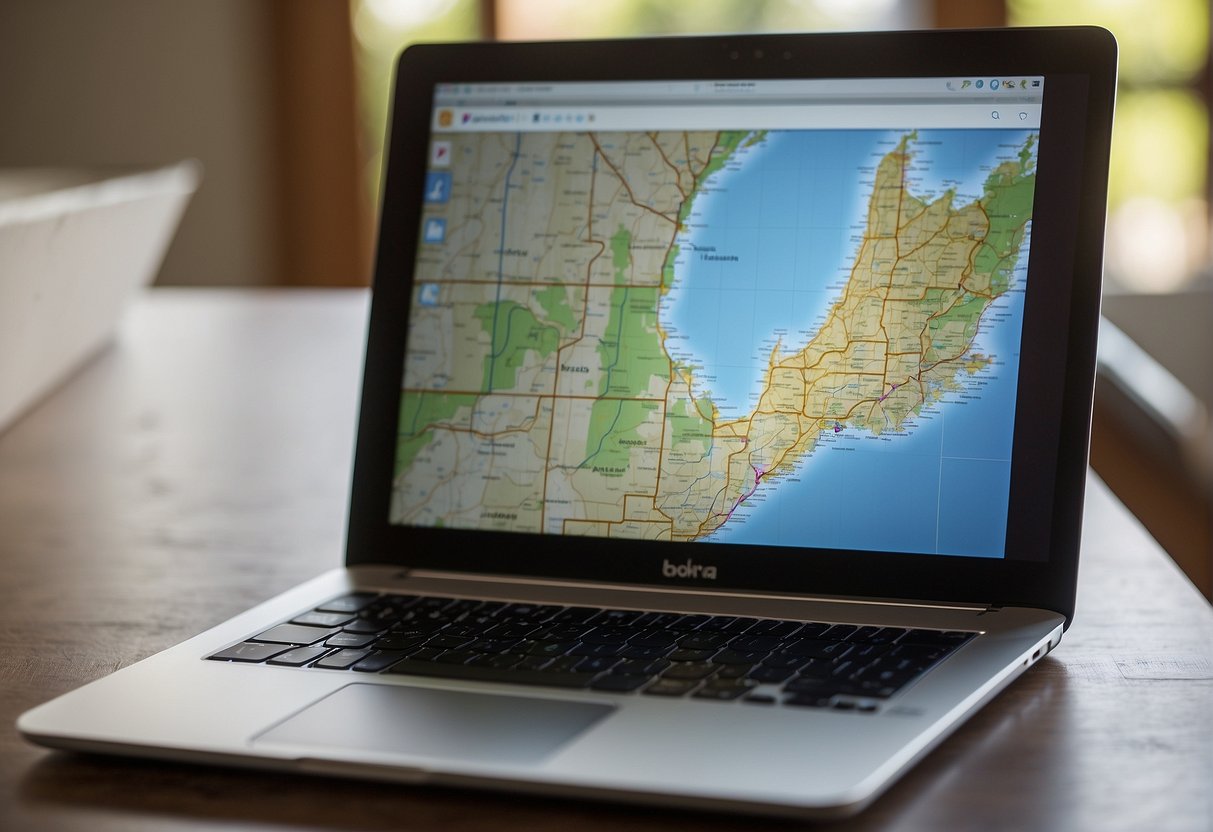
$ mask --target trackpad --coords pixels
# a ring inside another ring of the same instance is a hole
[[[316,702],[257,737],[253,745],[288,746],[316,750],[326,748],[497,763],[537,763],[613,711],[614,706],[564,700],[389,685],[351,684]]]

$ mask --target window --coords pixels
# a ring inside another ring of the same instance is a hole
[[[1120,45],[1120,88],[1112,153],[1106,277],[1110,291],[1155,292],[1184,288],[1209,260],[1209,4],[1203,0],[1154,0],[1151,4],[1121,0],[1010,0],[987,3],[956,3],[945,0],[707,0],[694,3],[672,3],[661,0],[390,0],[351,0],[358,68],[366,183],[372,196],[377,196],[392,62],[399,50],[413,41],[430,40],[583,38],[688,33],[917,28],[935,25],[1101,25],[1113,31]]]
[[[666,0],[396,0],[351,0],[367,188],[377,203],[392,63],[401,48],[418,41],[467,40],[483,37],[518,40],[640,36],[659,34],[920,28],[930,24],[926,0],[703,0],[693,3],[673,3]]]
[[[1106,263],[1107,289],[1149,292],[1169,291],[1185,287],[1209,258],[1209,109],[1208,88],[1199,86],[1208,73],[1209,41],[1209,5],[1203,0],[1154,0],[1148,4],[1118,0],[1072,0],[1063,4],[1049,0],[1008,0],[1008,18],[1013,25],[1096,24],[1111,30],[1120,44],[1119,87],[1112,147]]]

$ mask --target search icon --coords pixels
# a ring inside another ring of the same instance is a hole
[[[992,111],[991,116],[992,120],[999,120],[1000,118],[1000,113],[997,111]]]

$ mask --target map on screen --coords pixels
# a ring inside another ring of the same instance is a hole
[[[439,133],[431,144],[408,328],[390,516],[396,524],[570,535],[1004,557],[1017,378],[1036,166],[1035,129],[799,130]]]

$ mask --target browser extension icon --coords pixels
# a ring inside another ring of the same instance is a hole
[[[438,244],[443,243],[445,239],[446,223],[445,219],[439,218],[430,218],[425,221],[423,233],[423,239],[425,243],[431,243]]]
[[[450,197],[452,176],[450,172],[441,171],[437,172],[431,171],[426,174],[425,192],[424,201],[428,203],[447,203]]]

